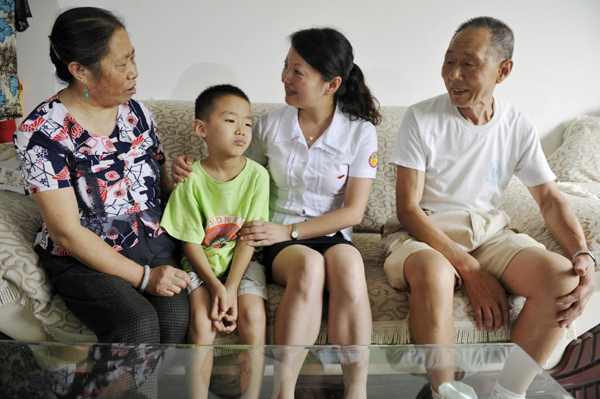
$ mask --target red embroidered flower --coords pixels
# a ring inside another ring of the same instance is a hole
[[[114,181],[119,179],[119,177],[120,177],[118,173],[114,171],[108,171],[110,172],[106,172],[105,175],[106,179],[111,180],[109,181]]]
[[[58,256],[72,256],[70,252],[61,247],[56,247],[52,250],[52,254]]]
[[[139,212],[141,209],[139,205],[135,205],[125,212],[125,214],[131,214]]]
[[[88,155],[92,155],[92,152],[91,148],[84,146],[83,146],[78,149],[79,152]]]
[[[124,198],[127,193],[127,191],[121,188],[119,188],[113,192],[114,197],[117,198]]]
[[[118,238],[119,234],[118,230],[114,227],[110,227],[107,232],[106,235],[109,239],[114,240],[117,238]]]
[[[39,187],[35,185],[31,185],[29,188],[29,190],[30,194],[34,194],[38,192],[40,192],[40,191]]]
[[[143,136],[144,135],[136,137],[131,143],[132,147],[132,148],[136,148],[145,141]]]
[[[130,115],[126,117],[127,122],[132,126],[136,126],[138,122],[138,120],[134,115]]]
[[[44,117],[40,116],[34,121],[27,121],[22,124],[19,129],[23,132],[32,132],[38,130],[45,122],[45,121]]]
[[[114,249],[117,251],[122,251],[123,249],[123,247],[119,245],[114,245],[113,248]]]
[[[106,149],[107,151],[112,153],[116,152],[116,148],[109,137],[103,137],[102,139],[102,143]]]
[[[76,138],[77,138],[82,134],[84,130],[68,112],[65,118],[64,117],[63,125],[66,132],[70,132],[71,137]]]
[[[70,174],[68,169],[69,168],[65,166],[58,174],[52,177],[52,179],[57,180],[65,180],[70,179]]]
[[[164,159],[164,156],[159,154],[159,155],[156,156],[157,161],[158,160],[160,160]]]
[[[132,218],[130,224],[132,228],[136,235],[138,235],[138,225],[137,218]]]

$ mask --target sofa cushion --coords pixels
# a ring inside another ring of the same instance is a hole
[[[69,311],[61,297],[55,294],[52,285],[45,273],[37,264],[37,256],[33,250],[34,240],[42,221],[38,208],[31,197],[0,190],[0,250],[0,306],[16,302],[22,304],[31,310],[36,318],[42,322],[46,331],[53,338],[61,341],[82,342],[93,342],[97,340],[92,332],[85,326]]]
[[[564,135],[564,142],[548,159],[550,166],[556,175],[558,181],[579,182],[596,182],[600,183],[600,117],[583,115],[576,118],[567,125]]]
[[[23,179],[21,172],[19,170],[19,159],[15,148],[12,142],[0,144],[0,190],[6,190],[15,192],[20,194],[24,194]]]

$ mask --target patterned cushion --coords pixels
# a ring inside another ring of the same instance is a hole
[[[19,170],[19,159],[15,148],[12,142],[0,144],[0,190],[12,191],[24,195],[23,178]]]
[[[41,321],[47,332],[57,340],[66,341],[79,341],[90,342],[96,340],[92,332],[85,326],[67,309],[66,305],[60,296],[54,294],[52,285],[45,273],[37,264],[37,256],[33,250],[33,243],[42,220],[38,209],[31,197],[0,190],[0,250],[0,305],[19,301],[30,308],[37,319]]]
[[[600,182],[600,117],[596,116],[588,116],[584,115],[575,119],[568,125],[564,134],[564,142],[548,159],[550,166],[556,175],[558,181],[579,182]]]

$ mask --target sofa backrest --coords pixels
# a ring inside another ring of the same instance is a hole
[[[382,119],[381,124],[377,127],[379,159],[378,173],[373,185],[363,220],[360,225],[355,227],[355,231],[372,232],[378,232],[380,227],[395,211],[395,194],[396,170],[388,164],[391,153],[406,107],[387,106],[381,108]],[[197,157],[205,157],[208,153],[204,141],[194,134],[192,129],[194,117],[194,103],[190,101],[160,100],[143,101],[151,110],[156,118],[169,170],[174,158],[183,154],[193,154]],[[263,113],[279,107],[284,104],[266,103],[253,103],[252,107],[253,119],[255,120]]]

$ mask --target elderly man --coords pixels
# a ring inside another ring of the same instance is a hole
[[[494,96],[494,88],[509,76],[513,67],[513,32],[502,22],[489,17],[477,17],[462,24],[453,36],[445,55],[442,75],[448,93],[411,106],[404,117],[390,162],[397,166],[397,219],[386,223],[383,245],[387,255],[384,270],[391,285],[400,289],[411,288],[410,325],[415,344],[451,344],[455,342],[452,314],[453,289],[463,284],[473,306],[478,329],[490,331],[510,327],[509,308],[505,291],[524,296],[527,300],[511,331],[511,340],[520,346],[541,365],[545,363],[561,336],[563,327],[568,326],[579,316],[593,291],[594,257],[588,250],[582,229],[570,206],[558,190],[541,148],[535,125],[529,117],[508,103]],[[538,205],[550,232],[567,254],[567,258],[551,252],[531,238],[508,229],[509,217],[497,207],[513,173],[525,184]],[[501,393],[523,395],[530,381],[518,383],[502,377],[494,390]],[[440,384],[453,379],[451,370],[429,373],[434,397]]]

